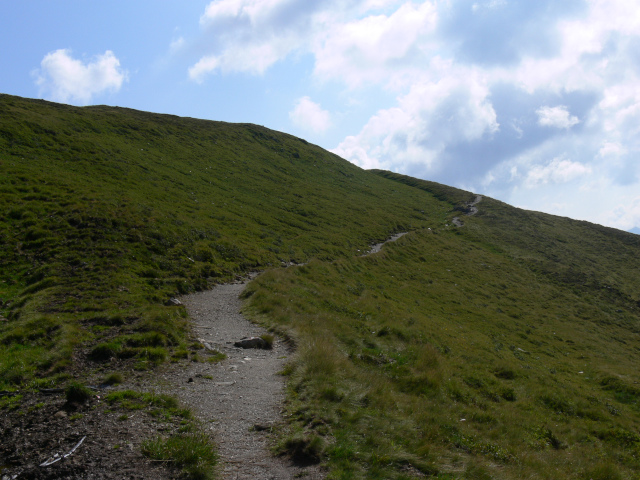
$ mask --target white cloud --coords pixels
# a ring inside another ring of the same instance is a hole
[[[295,126],[304,130],[314,133],[324,133],[331,125],[331,121],[329,112],[321,108],[318,104],[314,102],[307,96],[298,99],[293,110],[289,114],[290,119]]]
[[[626,154],[627,150],[620,144],[616,142],[605,141],[601,147],[598,152],[599,156],[603,158],[616,158]]]
[[[606,218],[605,223],[625,230],[629,230],[633,228],[640,228],[640,196],[633,197],[629,197],[625,198],[625,202],[617,205],[612,211],[608,218]]]
[[[435,6],[428,2],[417,5],[407,2],[390,15],[371,15],[344,23],[336,22],[327,26],[326,31],[314,42],[313,51],[316,59],[315,74],[326,79],[334,78],[344,81],[353,88],[365,81],[372,81],[385,83],[392,79],[401,79],[406,75],[420,70],[415,63],[420,59],[424,60],[424,44],[435,29],[437,16]]]
[[[306,48],[309,36],[314,31],[312,24],[314,20],[313,12],[317,7],[315,2],[301,2],[294,0],[214,0],[206,8],[200,19],[200,23],[209,53],[203,55],[197,63],[189,68],[189,77],[196,82],[202,82],[207,74],[222,72],[245,72],[260,75],[277,62],[296,50]]]
[[[82,104],[88,104],[94,96],[107,92],[117,92],[127,79],[128,73],[120,67],[120,62],[111,51],[107,51],[102,55],[98,55],[91,61],[85,63],[72,57],[70,51],[66,49],[61,49],[48,53],[42,60],[40,69],[35,71],[36,83],[40,88],[41,95],[52,100],[62,102],[76,102]]]
[[[346,139],[333,152],[365,168],[382,168],[407,171],[407,169],[419,170],[422,175],[440,168],[439,157],[448,144],[477,140],[498,131],[499,127],[494,109],[488,99],[488,90],[479,76],[468,70],[463,72],[454,69],[438,82],[415,84],[407,94],[399,98],[397,107],[381,110],[369,120],[358,135]]]
[[[474,3],[471,8],[474,13],[480,12],[485,9],[490,10],[498,8],[503,7],[507,4],[506,0],[492,0],[487,2],[481,3]]]
[[[542,184],[554,183],[557,184],[566,183],[589,174],[592,172],[591,168],[578,162],[574,162],[570,160],[559,158],[555,158],[545,166],[537,165],[530,169],[526,174],[525,187],[532,188]]]
[[[169,52],[170,54],[174,54],[181,50],[185,45],[186,43],[185,38],[181,36],[174,40],[170,43]]]
[[[200,19],[207,51],[189,70],[191,80],[202,82],[207,74],[219,72],[246,72],[260,75],[276,63],[295,52],[312,53],[315,59],[314,75],[326,79],[337,79],[355,86],[367,80],[387,82],[405,77],[409,71],[418,70],[412,66],[417,57],[424,56],[425,41],[434,33],[437,15],[435,5],[430,1],[415,3],[410,1],[386,0],[326,0],[322,2],[301,2],[297,0],[215,0],[208,5]],[[389,10],[390,14],[380,13]]]
[[[561,105],[554,107],[544,106],[535,111],[538,116],[538,121],[539,125],[559,128],[564,129],[568,129],[579,123],[579,119],[569,113],[566,106]]]

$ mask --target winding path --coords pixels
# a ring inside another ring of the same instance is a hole
[[[170,366],[159,376],[156,388],[165,393],[173,394],[191,408],[216,440],[221,460],[222,478],[230,480],[251,479],[271,479],[284,480],[298,478],[313,480],[325,478],[324,471],[318,466],[296,466],[285,458],[274,457],[269,450],[270,443],[269,432],[271,426],[282,420],[284,397],[284,378],[279,374],[292,352],[280,339],[275,338],[272,350],[241,349],[233,346],[234,342],[242,338],[266,334],[266,330],[250,322],[240,313],[241,303],[239,297],[247,284],[242,282],[216,286],[211,290],[190,295],[181,298],[193,323],[194,336],[209,350],[216,350],[226,354],[228,358],[218,363],[208,363],[204,357],[201,362],[183,362]],[[378,253],[384,244],[398,239],[406,233],[401,233],[392,236],[384,242],[374,245],[366,255]]]
[[[464,214],[467,216],[472,216],[478,213],[478,208],[476,205],[484,198],[480,195],[476,195],[474,201],[466,203],[466,206],[469,210]],[[453,217],[452,222],[455,226],[460,227],[464,226],[464,222],[458,217]]]

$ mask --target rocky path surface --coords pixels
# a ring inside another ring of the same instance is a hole
[[[237,348],[233,344],[244,337],[256,337],[265,334],[266,330],[250,322],[240,313],[241,303],[239,297],[245,286],[243,282],[217,286],[211,290],[186,296],[181,299],[191,318],[196,339],[210,350],[216,350],[227,355],[226,359],[218,363],[200,362],[185,362],[170,366],[158,376],[155,389],[176,396],[193,410],[210,432],[217,443],[221,461],[222,478],[230,480],[252,479],[256,480],[269,479],[284,480],[298,478],[313,480],[325,478],[321,467],[293,465],[288,459],[275,457],[269,452],[269,432],[271,426],[282,419],[284,396],[284,378],[278,374],[284,367],[288,357],[293,353],[279,338],[275,339],[271,350]],[[374,245],[365,256],[379,252],[385,243],[395,241],[407,233],[403,232],[392,236],[384,242]]]
[[[172,367],[160,376],[158,388],[165,393],[173,394],[193,409],[197,416],[211,432],[217,444],[221,460],[221,471],[223,479],[320,479],[325,476],[317,466],[299,467],[284,458],[273,457],[269,451],[269,427],[282,418],[282,407],[284,400],[284,378],[279,374],[292,351],[277,338],[271,350],[235,348],[232,344],[244,337],[258,336],[267,333],[264,329],[250,322],[240,314],[241,302],[238,297],[245,287],[244,283],[219,285],[211,290],[187,296],[182,299],[194,324],[194,332],[201,343],[226,354],[228,358],[218,363],[198,362],[181,363],[178,368]]]
[[[362,256],[366,256],[379,252],[383,246],[387,243],[392,242],[394,242],[400,238],[408,233],[409,232],[400,232],[402,233],[395,234],[388,238],[386,241],[373,245],[368,253],[367,253]]]
[[[467,216],[472,216],[478,213],[478,207],[476,206],[482,199],[482,195],[476,195],[476,197],[473,201],[466,204],[468,211],[464,214]],[[459,217],[455,217],[451,220],[453,224],[458,227],[463,227],[464,223]]]

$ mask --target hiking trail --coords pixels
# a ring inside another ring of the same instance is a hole
[[[223,479],[275,479],[279,480],[305,478],[310,480],[323,479],[326,473],[318,465],[295,465],[289,458],[272,456],[270,449],[270,428],[283,419],[285,378],[279,374],[294,351],[276,336],[271,350],[236,348],[233,343],[245,337],[256,337],[268,333],[266,329],[250,322],[240,312],[242,303],[239,297],[248,282],[258,274],[253,274],[247,281],[219,285],[210,290],[181,297],[192,322],[194,337],[208,349],[226,354],[227,358],[217,363],[199,362],[182,362],[169,366],[163,371],[158,372],[156,383],[152,388],[175,396],[191,408],[217,443]],[[385,241],[373,246],[365,256],[379,252],[384,244],[397,240],[407,232],[392,235]]]

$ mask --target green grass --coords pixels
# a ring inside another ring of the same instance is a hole
[[[54,375],[68,368],[75,348],[93,348],[90,358],[99,363],[114,358],[131,358],[139,368],[149,368],[169,355],[146,347],[174,348],[186,341],[188,332],[184,308],[164,305],[170,297],[203,289],[254,270],[317,258],[329,260],[355,254],[394,232],[434,225],[444,220],[446,209],[433,197],[366,172],[303,140],[257,126],[196,120],[109,107],[79,108],[0,94],[0,313],[10,321],[0,324],[0,388],[28,382],[32,377]],[[140,334],[162,339],[162,344],[145,345]]]
[[[462,228],[451,227],[451,220],[475,194],[389,172],[362,170],[298,138],[253,125],[224,124],[106,107],[78,108],[0,95],[0,314],[8,320],[0,322],[0,390],[57,384],[67,379],[74,354],[87,356],[90,371],[115,358],[143,371],[169,359],[220,360],[188,341],[190,330],[185,308],[167,305],[168,298],[210,287],[255,270],[265,271],[244,292],[246,314],[296,345],[296,354],[282,373],[287,375],[287,422],[276,428],[277,450],[305,462],[325,462],[331,478],[407,479],[425,475],[443,479],[527,478],[606,479],[633,478],[640,469],[640,377],[637,370],[640,348],[640,237],[589,223],[516,209],[486,196]],[[189,415],[168,397],[125,391],[106,395],[109,404],[145,411],[162,421]],[[177,463],[206,448],[190,426],[178,436],[149,440],[146,454]],[[360,257],[372,245],[401,230],[411,232],[373,256]],[[20,396],[2,398],[2,408],[12,412],[20,407]],[[280,268],[293,262],[304,266]]]
[[[168,419],[172,417],[181,417],[185,419],[191,419],[192,415],[189,410],[181,407],[175,398],[167,395],[129,390],[122,390],[107,394],[104,398],[109,405],[117,405],[128,410],[145,410],[149,412],[154,412],[155,417],[159,414],[163,417]]]
[[[170,462],[170,467],[177,469],[182,477],[203,480],[215,478],[215,469],[218,459],[215,446],[207,434],[203,432],[190,410],[182,407],[175,398],[167,395],[129,390],[122,390],[107,394],[104,399],[110,406],[118,407],[126,411],[137,410],[144,411],[153,418],[167,422],[174,420],[180,421],[181,426],[177,432],[165,437],[159,436],[145,440],[141,446],[142,453],[152,459]],[[117,418],[121,421],[127,421],[130,417],[126,414],[122,414]]]
[[[88,400],[93,396],[93,392],[83,384],[79,382],[72,382],[65,388],[65,396],[68,403],[84,403]]]
[[[205,434],[183,433],[166,438],[158,437],[145,441],[142,447],[142,453],[153,459],[171,462],[172,465],[180,469],[185,478],[197,480],[215,479],[215,467],[217,463],[217,455],[209,438]]]
[[[465,219],[465,227],[414,231],[371,257],[309,262],[306,266],[266,272],[251,283],[245,293],[245,313],[294,340],[299,350],[287,369],[290,424],[280,431],[280,450],[296,455],[296,438],[322,437],[328,446],[321,452],[334,478],[406,478],[406,467],[444,478],[578,478],[631,478],[638,469],[640,411],[637,367],[640,349],[638,338],[638,240],[632,235],[580,222],[514,209],[487,198],[479,205],[481,214]],[[526,234],[513,233],[509,224],[532,230]],[[616,254],[596,254],[605,242]],[[568,246],[554,238],[570,238]]]

